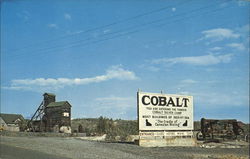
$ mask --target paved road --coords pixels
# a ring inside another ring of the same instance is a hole
[[[72,138],[48,137],[14,137],[0,136],[1,140],[1,159],[18,159],[22,158],[27,159],[35,159],[39,158],[48,159],[65,159],[69,158],[74,159],[117,159],[174,159],[237,159],[248,159],[249,153],[248,147],[240,148],[211,148],[189,147],[166,147],[146,148],[140,147],[136,145],[131,144],[111,143],[88,141],[84,141],[79,139]]]
[[[62,157],[49,154],[37,151],[23,148],[14,146],[4,145],[6,144],[1,144],[0,147],[0,159],[70,159],[68,158],[64,158]]]

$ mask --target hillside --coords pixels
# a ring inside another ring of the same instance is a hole
[[[137,120],[124,120],[118,119],[120,120],[115,120],[103,117],[98,117],[100,118],[83,118],[73,119],[72,122],[72,132],[79,132],[86,133],[87,136],[99,135],[104,134],[108,134],[109,139],[113,139],[117,136],[119,136],[121,140],[125,140],[128,135],[137,135],[138,131]],[[244,132],[249,134],[249,124],[245,124],[243,122],[241,126],[244,130]],[[194,121],[194,130],[196,131],[200,130],[200,121]]]
[[[86,133],[87,136],[97,135],[106,134],[108,135],[108,139],[112,139],[111,140],[118,136],[120,137],[120,140],[125,140],[128,135],[137,135],[138,133],[137,121],[135,120],[120,120],[122,119],[115,120],[103,117],[98,117],[100,118],[85,118],[73,119],[72,122],[72,131],[75,132],[79,132]]]

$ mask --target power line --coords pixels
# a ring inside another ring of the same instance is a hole
[[[122,20],[118,20],[118,21],[107,24],[93,28],[88,29],[77,34],[75,34],[60,36],[60,37],[48,40],[41,42],[44,43],[51,42],[57,40],[61,40],[66,38],[73,37],[76,35],[87,33],[93,31],[98,30],[112,26],[122,23],[130,21],[136,19],[152,14],[163,11],[172,7],[173,7],[172,4],[171,6],[167,6],[154,10],[140,14],[137,15],[132,17],[127,18]],[[22,48],[11,50],[11,52],[15,52],[23,49],[32,47],[33,46],[39,45],[39,43],[35,44],[25,46]],[[178,5],[180,6],[190,2],[194,0],[187,0],[186,2],[182,2],[176,5],[177,7]],[[7,49],[6,51],[8,51]]]
[[[81,44],[77,44],[69,46],[64,47],[60,47],[59,46],[59,51],[61,49],[66,49],[71,48],[77,46],[84,46],[88,44],[92,44],[93,42],[86,42],[88,43]],[[124,36],[124,35],[124,34],[121,34],[119,35],[114,35],[116,36],[109,38],[99,40],[101,41],[105,41],[119,37]],[[196,11],[201,10],[205,8],[208,8],[212,6],[206,6],[208,7],[203,7],[196,10]],[[139,32],[144,30],[138,30],[136,31],[131,31],[129,32],[134,33]],[[58,49],[55,48],[58,48],[58,47],[54,47],[52,48],[48,48],[50,49],[54,49],[58,50]],[[183,13],[175,16],[179,16],[185,14],[187,13]],[[185,17],[183,18],[181,18],[180,20],[176,20],[179,21],[187,18]],[[153,23],[157,22],[155,21],[151,22],[150,23],[150,24]],[[98,43],[98,41],[93,41],[95,42],[93,43]],[[41,51],[45,51],[46,53],[46,50],[39,50]],[[129,34],[127,32],[125,35],[127,35]],[[54,51],[52,50],[47,50],[50,51]],[[167,25],[169,23],[168,21]],[[221,9],[216,9],[219,10]],[[159,25],[160,26],[163,24]]]
[[[95,41],[88,42],[81,44],[75,43],[74,41],[73,45],[70,46],[60,47],[59,48],[57,47],[49,48],[50,49],[55,49],[57,50],[65,49],[71,48],[77,46],[85,46],[90,44],[94,44],[105,41],[112,39],[113,39],[127,35],[132,34],[143,31],[142,29],[138,30],[134,30],[121,34],[116,35],[114,36],[99,40]],[[167,23],[165,23],[154,27],[161,27],[165,25],[170,24],[174,22],[177,22],[188,18],[192,18],[194,16],[190,16],[188,17],[182,17],[181,19],[177,19],[177,20],[170,22],[172,21],[168,21]],[[204,10],[205,8],[209,8],[213,6],[214,5],[209,5],[211,6],[208,6],[196,9],[197,10],[193,10],[190,12],[188,13],[194,13],[200,10]],[[154,20],[156,21],[152,21],[148,23],[147,24],[153,24],[159,21],[159,20]],[[180,16],[188,14],[186,13],[182,13],[177,15],[175,16]],[[211,10],[214,12],[219,11],[222,9],[220,8],[219,9]],[[48,52],[53,51],[55,50],[53,50],[47,50],[47,52],[50,51]],[[39,50],[41,51],[46,52],[46,50]],[[204,14],[200,14],[197,16],[201,16]],[[165,18],[164,18],[160,20],[160,22],[164,19],[167,19]],[[142,26],[145,26],[146,24],[142,24]],[[114,33],[119,33],[119,31],[118,31]],[[208,13],[212,12],[210,11],[208,12],[206,13]],[[226,7],[223,9],[227,8],[229,7]],[[174,15],[173,17],[175,17]],[[114,34],[113,32],[112,34]],[[56,49],[56,48],[58,48],[58,49]]]

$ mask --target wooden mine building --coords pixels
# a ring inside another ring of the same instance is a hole
[[[44,93],[43,96],[44,96],[44,100],[43,101],[32,118],[31,121],[30,127],[35,131],[55,132],[62,132],[71,133],[71,106],[69,102],[67,101],[62,101],[56,102],[56,98],[55,94],[49,93]]]

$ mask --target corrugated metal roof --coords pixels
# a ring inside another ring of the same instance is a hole
[[[7,124],[15,124],[15,122],[17,119],[24,120],[23,116],[20,114],[5,114],[1,113],[0,116],[5,122]]]
[[[52,102],[47,105],[47,107],[54,107],[66,105],[72,106],[67,102],[69,101],[62,101],[58,102]]]

